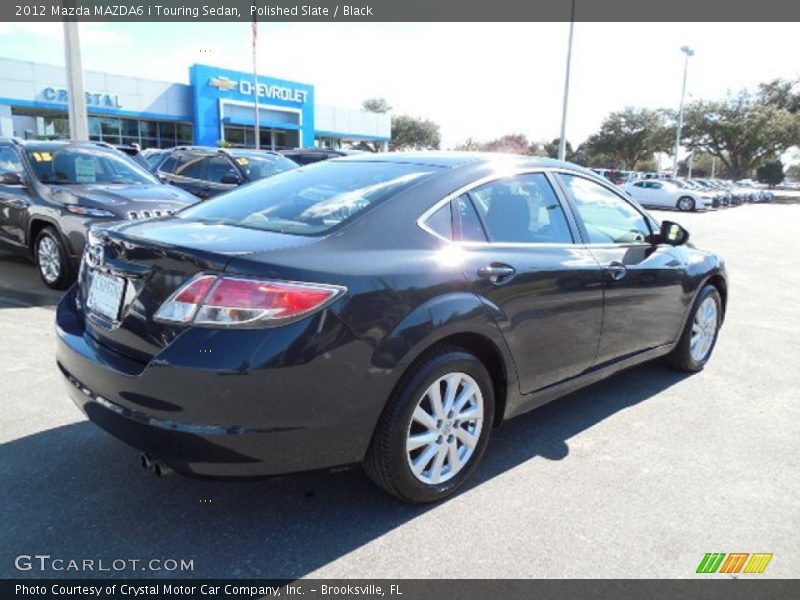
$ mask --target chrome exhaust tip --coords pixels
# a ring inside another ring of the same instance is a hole
[[[153,458],[149,455],[145,453],[141,453],[139,457],[140,464],[145,470],[149,470],[153,468],[154,463]]]
[[[153,461],[153,471],[156,476],[160,478],[168,476],[172,474],[173,470],[168,466],[158,461]]]

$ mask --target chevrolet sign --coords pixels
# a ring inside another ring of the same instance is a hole
[[[303,90],[276,85],[258,83],[258,98],[282,100],[302,104],[307,101],[307,92]],[[224,76],[217,76],[209,79],[208,85],[224,91],[229,91],[238,90],[239,93],[246,96],[253,96],[254,82],[247,80],[242,80],[236,81]]]

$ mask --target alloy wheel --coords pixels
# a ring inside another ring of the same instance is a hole
[[[480,387],[472,377],[462,372],[453,372],[439,378],[422,395],[413,413],[406,437],[406,451],[409,467],[416,478],[425,484],[437,485],[452,479],[466,466],[474,454],[483,427],[484,403]]]
[[[40,239],[37,250],[37,257],[39,269],[45,281],[51,284],[58,280],[61,273],[61,263],[62,261],[60,251],[56,242],[52,237],[46,235]]]
[[[695,362],[700,363],[707,358],[715,339],[718,325],[718,308],[715,299],[711,297],[707,297],[700,305],[696,311],[692,325],[690,345],[690,350],[692,358]]]

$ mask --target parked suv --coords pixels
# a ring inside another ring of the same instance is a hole
[[[160,161],[156,168],[157,175],[163,181],[179,187],[202,199],[206,199],[235,188],[240,185],[277,174],[298,167],[297,163],[275,152],[254,150],[224,149],[205,147],[177,147]]]
[[[125,154],[103,143],[58,141],[25,141],[0,138],[0,244],[21,251],[34,259],[44,283],[54,289],[65,289],[74,278],[85,243],[86,230],[90,224],[125,219],[143,219],[168,215],[196,201],[194,197],[177,188],[161,184],[154,176]]]

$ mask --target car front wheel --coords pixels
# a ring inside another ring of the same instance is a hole
[[[669,356],[670,362],[676,369],[687,372],[696,372],[702,370],[713,352],[722,320],[722,304],[721,297],[716,287],[709,284],[704,287],[696,299],[691,314],[677,345]]]
[[[679,199],[677,203],[677,208],[682,211],[693,211],[695,208],[695,200],[687,196],[684,196]]]
[[[365,471],[376,484],[395,496],[412,503],[434,502],[449,496],[469,479],[476,467],[488,442],[494,416],[494,395],[491,377],[479,359],[464,350],[449,347],[435,350],[416,362],[403,377],[379,421],[364,463]]]
[[[54,227],[49,226],[42,229],[37,236],[34,243],[34,258],[41,278],[46,285],[52,289],[61,290],[68,287],[70,279],[70,266],[66,249],[58,233]]]

